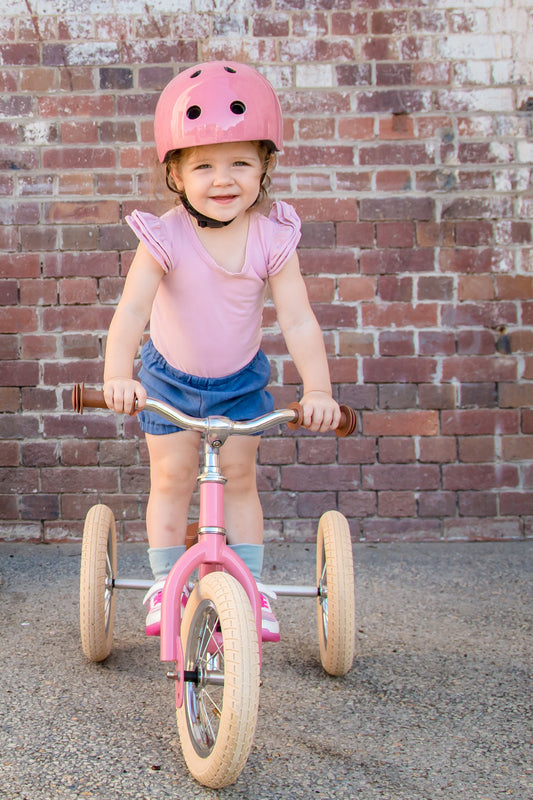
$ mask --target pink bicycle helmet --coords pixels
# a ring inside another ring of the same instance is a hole
[[[159,159],[163,164],[169,151],[194,146],[230,142],[263,140],[271,142],[277,151],[282,148],[283,128],[282,114],[278,98],[269,82],[254,69],[241,63],[216,61],[199,64],[187,69],[175,77],[164,89],[156,106],[154,126],[156,146]]]

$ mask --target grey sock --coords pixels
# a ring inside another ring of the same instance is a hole
[[[148,548],[149,561],[155,580],[166,577],[178,559],[186,552],[186,545],[175,546],[156,548]]]
[[[260,580],[263,565],[264,545],[248,544],[237,544],[229,546],[239,556],[249,569],[256,581]]]

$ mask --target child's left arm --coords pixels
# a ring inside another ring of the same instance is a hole
[[[333,398],[325,345],[320,327],[310,305],[304,281],[300,271],[298,256],[296,252],[269,281],[280,327],[290,354],[302,379],[304,393],[301,400],[304,416],[304,425],[314,431],[322,432],[336,428],[340,420],[339,406]]]

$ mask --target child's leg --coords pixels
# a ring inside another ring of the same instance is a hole
[[[222,472],[227,481],[224,492],[224,510],[228,541],[231,545],[244,544],[263,545],[263,514],[257,490],[256,475],[256,460],[260,437],[256,436],[235,436],[229,438],[221,449],[221,462]]]
[[[273,613],[264,588],[259,584],[263,561],[263,516],[257,489],[256,476],[256,459],[259,442],[259,437],[232,437],[223,445],[221,452],[222,473],[227,479],[224,498],[224,512],[228,541],[233,550],[241,557],[258,583],[261,595],[263,640],[278,641],[280,637],[278,623]]]
[[[198,469],[198,457],[199,435],[193,432],[183,432],[161,435],[145,434],[150,457],[150,469],[151,485],[146,517],[149,546],[149,559],[155,582],[143,601],[148,604],[148,612],[146,622],[146,635],[159,635],[160,629],[162,592],[165,580],[173,565],[185,551],[185,540],[189,505],[192,493],[195,487]]]
[[[198,473],[198,462],[199,434],[189,431],[182,431],[177,433],[158,435],[145,434],[150,458],[150,478],[151,484],[146,516],[147,531],[150,549],[167,548],[185,544],[185,540],[190,500],[195,487]]]

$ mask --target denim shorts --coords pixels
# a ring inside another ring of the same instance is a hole
[[[270,378],[270,365],[264,353],[260,349],[249,364],[232,374],[219,378],[208,378],[190,375],[172,367],[156,349],[150,339],[143,347],[141,355],[142,366],[139,374],[139,378],[149,397],[166,402],[192,417],[225,416],[235,421],[249,420],[272,411],[275,405],[272,396],[265,388]],[[141,428],[145,432],[158,435],[176,432],[182,430],[154,412],[142,411],[138,416]]]

